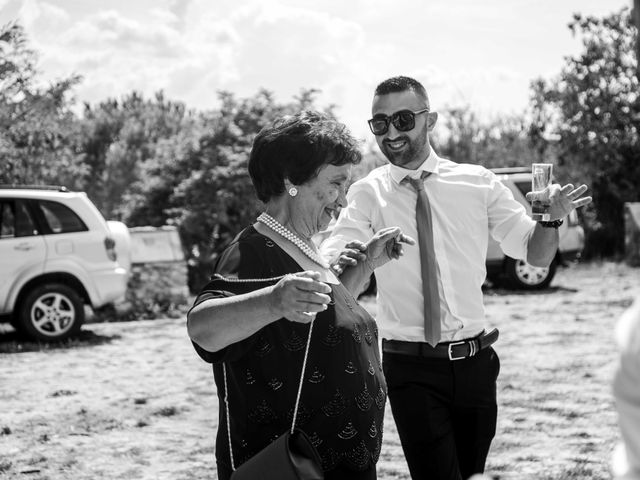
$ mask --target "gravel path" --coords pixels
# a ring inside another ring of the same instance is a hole
[[[216,478],[213,453],[218,408],[210,367],[198,359],[187,339],[184,318],[120,323],[88,324],[79,339],[57,349],[20,341],[9,328],[0,331],[0,478],[64,480],[69,479],[147,479],[188,480]],[[534,293],[518,293],[487,289],[485,297],[490,325],[499,327],[502,334],[496,347],[502,363],[499,385],[500,408],[498,430],[488,461],[487,472],[500,479],[607,479],[610,453],[618,436],[610,388],[616,357],[612,334],[614,322],[640,291],[640,270],[612,263],[578,265],[560,270],[550,289]],[[388,411],[379,470],[379,479],[409,479],[393,422]],[[363,303],[375,313],[375,302],[369,299]]]

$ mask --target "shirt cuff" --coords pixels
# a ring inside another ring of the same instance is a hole
[[[526,259],[528,254],[528,244],[537,223],[527,216],[523,216],[509,231],[500,244],[501,247],[505,254],[513,258],[522,259]]]

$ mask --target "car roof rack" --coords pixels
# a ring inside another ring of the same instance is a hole
[[[504,174],[527,173],[531,173],[531,167],[519,166],[509,167],[490,168],[491,171],[497,174]]]
[[[65,192],[69,192],[66,186],[44,185],[28,185],[6,184],[0,184],[0,189],[21,189],[40,190],[44,190]]]

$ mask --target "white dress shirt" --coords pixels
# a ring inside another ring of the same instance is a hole
[[[432,151],[426,161],[416,170],[409,170],[390,164],[377,168],[351,186],[347,195],[349,205],[342,210],[329,238],[324,241],[321,247],[323,254],[332,257],[341,251],[346,243],[352,240],[368,241],[375,232],[385,227],[399,226],[405,234],[418,239],[415,212],[417,194],[413,187],[402,181],[407,175],[418,179],[423,171],[433,172],[424,181],[432,212],[435,255],[437,263],[441,316],[441,342],[474,337],[486,327],[482,288],[486,275],[485,264],[489,233],[499,243],[506,254],[515,258],[526,259],[528,242],[535,226],[523,207],[491,171],[479,165],[459,164],[440,158]],[[376,269],[377,290],[377,318],[382,338],[411,341],[424,341],[423,301],[419,246],[404,245],[404,256]]]

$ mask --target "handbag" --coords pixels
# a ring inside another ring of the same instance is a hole
[[[295,428],[296,421],[311,337],[314,321],[310,325],[296,400],[291,428],[259,452],[237,468],[235,467],[232,449],[226,369],[226,364],[223,364],[225,395],[224,399],[225,403],[230,456],[232,469],[231,480],[324,480],[324,475],[319,454],[307,435],[301,430]]]
[[[231,480],[320,480],[324,479],[324,474],[320,463],[321,461],[318,453],[307,436],[303,431],[296,429],[292,432],[287,431],[235,470],[231,476]]]

